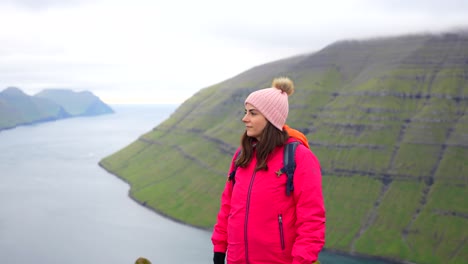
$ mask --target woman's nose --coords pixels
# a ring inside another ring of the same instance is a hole
[[[247,122],[247,118],[248,120],[247,116],[248,116],[246,113],[242,119],[241,118],[242,122]]]

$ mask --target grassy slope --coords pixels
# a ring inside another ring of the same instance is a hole
[[[132,197],[173,218],[196,226],[210,227],[214,222],[230,159],[237,146],[242,130],[243,101],[250,92],[269,85],[274,77],[285,75],[292,77],[297,87],[296,93],[290,97],[291,110],[288,123],[306,133],[314,151],[321,161],[324,193],[327,209],[327,248],[348,252],[408,260],[420,263],[462,263],[468,258],[467,197],[468,166],[466,162],[468,155],[468,120],[466,116],[468,101],[468,38],[449,35],[443,37],[415,36],[358,42],[352,41],[336,43],[319,52],[275,62],[254,68],[224,82],[202,90],[180,106],[172,116],[152,131],[142,136],[126,148],[102,160],[102,166],[130,183]]]

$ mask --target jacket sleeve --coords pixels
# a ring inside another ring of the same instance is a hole
[[[325,213],[325,208],[322,191],[321,171],[319,162],[315,155],[308,149],[303,146],[298,146],[295,157],[296,161],[296,168],[294,176],[294,198],[296,202],[296,224],[297,236],[292,250],[293,264],[300,264],[311,263],[318,260],[318,256],[325,243],[325,224],[326,220]]]
[[[231,181],[229,181],[229,174],[223,191],[221,197],[221,202],[220,209],[217,216],[217,221],[214,227],[211,239],[213,244],[213,252],[220,252],[225,253],[227,250],[227,233],[228,217],[230,212],[231,206],[231,199],[232,189],[233,185]],[[234,160],[237,155],[237,151],[235,156],[233,156],[229,172],[231,172],[234,168]]]

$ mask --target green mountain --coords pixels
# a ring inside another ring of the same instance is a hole
[[[468,61],[468,33],[451,33],[438,35],[416,35],[360,41],[343,41],[332,44],[317,52],[298,56],[255,67],[223,82],[201,90],[181,105],[169,118],[125,148],[102,160],[99,165],[131,184],[129,196],[167,217],[198,227],[211,228],[215,220],[222,189],[225,183],[231,157],[238,146],[243,129],[243,102],[249,93],[258,89],[269,87],[273,78],[286,75],[295,81],[296,91],[290,98],[290,112],[287,124],[307,134],[312,149],[322,164],[324,194],[327,211],[327,249],[354,254],[384,257],[390,259],[420,263],[465,263],[468,259]]]
[[[113,113],[113,110],[90,92],[82,92],[78,93],[66,90],[46,90],[34,96],[30,96],[26,94],[19,89],[14,87],[10,87],[0,92],[0,130],[13,128],[19,125],[24,125],[55,120],[71,117],[80,116],[89,116],[109,113]]]
[[[113,110],[107,105],[103,103],[100,99],[90,92],[88,91],[75,92],[71,90],[63,89],[46,89],[35,95],[35,97],[48,99],[64,107],[65,111],[74,116],[91,116],[95,115],[113,113]]]

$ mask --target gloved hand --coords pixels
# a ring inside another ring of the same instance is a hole
[[[216,264],[224,264],[225,262],[225,258],[226,254],[221,252],[214,252],[213,263]]]

